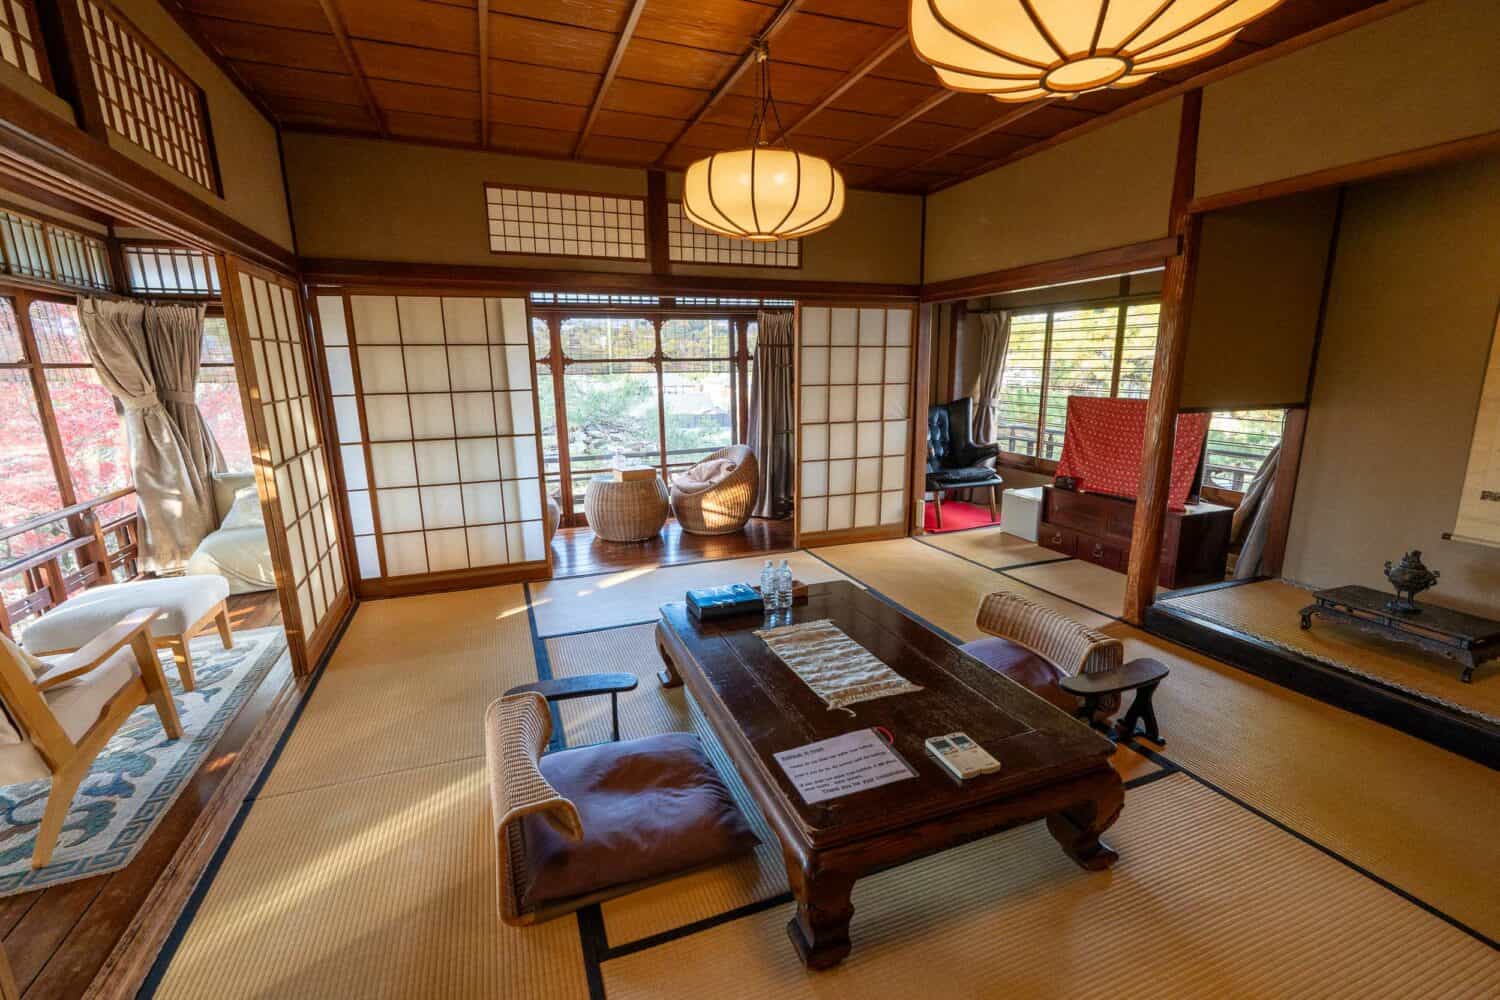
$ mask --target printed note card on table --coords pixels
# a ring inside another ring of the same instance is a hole
[[[914,777],[916,772],[872,729],[864,729],[777,753],[774,756],[804,800],[812,804]]]

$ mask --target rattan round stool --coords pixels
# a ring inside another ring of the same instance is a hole
[[[598,537],[609,541],[622,542],[644,541],[657,535],[665,523],[669,510],[669,495],[666,487],[658,476],[630,481],[616,481],[607,475],[592,478],[587,484],[584,505],[589,525]]]

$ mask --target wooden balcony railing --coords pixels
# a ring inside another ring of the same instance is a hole
[[[97,510],[134,494],[134,487],[127,487],[101,497],[39,516],[0,530],[0,543],[66,521],[67,537],[40,549],[0,564],[0,586],[21,578],[20,594],[0,600],[0,630],[13,636],[15,625],[61,603],[79,590],[137,576],[139,548],[135,512],[101,522]]]

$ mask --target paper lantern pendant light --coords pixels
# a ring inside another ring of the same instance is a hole
[[[692,163],[685,174],[682,207],[688,220],[719,235],[761,242],[798,238],[825,229],[839,217],[844,207],[845,187],[842,175],[825,159],[791,149],[778,141],[784,131],[770,93],[768,50],[763,42],[757,53],[759,69],[759,105],[751,126],[749,147],[718,153]],[[777,143],[766,140],[768,117],[775,119]]]
[[[1137,85],[1154,74],[1198,60],[1228,46],[1242,27],[1279,5],[1283,0],[911,0],[910,29],[915,54],[934,68],[941,82],[950,89],[988,94],[1003,102],[1020,102],[1052,97],[1070,98],[1092,90]]]

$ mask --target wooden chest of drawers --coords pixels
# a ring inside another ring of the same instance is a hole
[[[1131,546],[1135,505],[1133,501],[1097,494],[1063,491],[1050,486],[1045,488],[1038,542],[1043,547],[1125,573]],[[1160,586],[1175,589],[1220,581],[1224,578],[1233,508],[1199,502],[1181,511],[1169,511],[1165,522],[1159,576]]]

